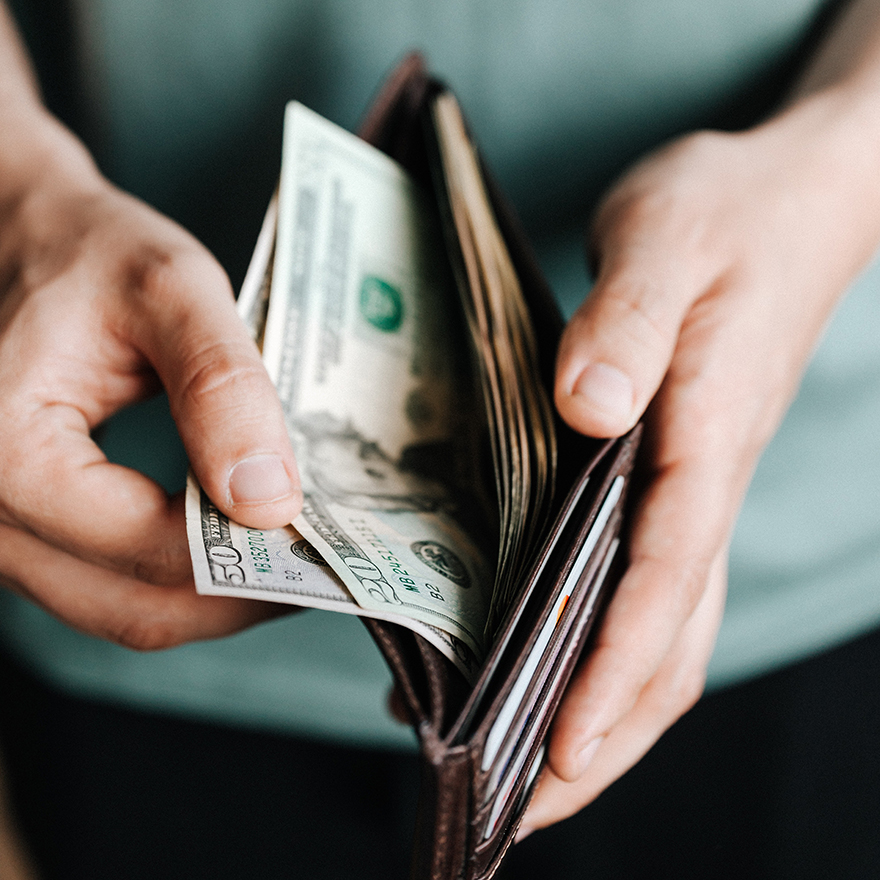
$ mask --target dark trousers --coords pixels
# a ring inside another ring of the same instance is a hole
[[[18,818],[46,880],[192,880],[406,878],[418,776],[415,757],[336,746],[131,711],[57,694],[5,658],[0,665],[0,732]],[[506,880],[637,878],[738,878],[784,880],[880,878],[880,633],[749,683],[707,697],[667,734],[640,764],[579,815],[516,846],[500,875]]]

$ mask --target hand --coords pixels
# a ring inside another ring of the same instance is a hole
[[[633,522],[629,566],[605,618],[593,654],[572,680],[552,729],[547,767],[523,825],[522,835],[575,813],[634,764],[700,695],[724,604],[727,550],[735,518],[758,457],[781,420],[823,326],[839,295],[872,253],[880,237],[880,199],[857,119],[827,95],[818,95],[748,133],[702,133],[687,137],[636,167],[610,194],[596,217],[594,243],[599,272],[596,285],[567,328],[558,358],[556,400],[560,413],[574,428],[593,436],[616,436],[628,430],[647,407],[646,486]]]
[[[213,257],[184,230],[102,179],[80,143],[42,112],[32,113],[22,134],[31,146],[25,158],[13,164],[0,191],[0,449],[0,580],[78,629],[137,648],[157,648],[230,633],[278,611],[261,603],[196,596],[183,523],[183,504],[141,474],[107,462],[89,433],[114,412],[164,387],[191,463],[202,485],[223,511],[245,525],[274,528],[292,520],[301,504],[297,472],[277,396],[256,349],[236,314],[229,281]]]

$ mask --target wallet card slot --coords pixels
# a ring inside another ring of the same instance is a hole
[[[509,736],[486,778],[483,795],[484,803],[490,802],[500,789],[504,788],[510,778],[515,778],[521,769],[515,766],[530,749],[535,733],[544,726],[543,722],[558,688],[556,672],[566,661],[572,646],[572,640],[568,634],[573,630],[577,636],[577,623],[568,620],[565,632],[559,632],[552,656],[545,665],[544,671],[551,670],[550,674],[539,675],[541,693],[535,700],[523,699],[523,705],[527,707],[511,727],[513,734]],[[592,618],[598,598],[618,549],[620,541],[616,533],[618,523],[616,518],[614,523],[606,531],[602,547],[590,576],[589,587],[589,600],[577,613],[577,621],[585,624]]]
[[[500,856],[499,845],[510,836],[515,822],[525,810],[546,756],[546,736],[549,725],[549,717],[561,696],[561,669],[571,666],[570,659],[580,651],[594,607],[584,605],[571,623],[568,634],[560,638],[550,674],[542,679],[540,696],[524,719],[516,747],[506,759],[498,778],[494,795],[488,798],[475,819],[475,829],[480,842],[477,847],[480,857],[488,863]],[[619,530],[620,517],[618,513],[606,531],[599,556],[602,562],[590,575],[590,588],[594,595],[602,592],[601,588],[610,572],[620,545]],[[505,831],[499,838],[498,832],[501,827]]]
[[[538,732],[539,728],[535,727],[528,741],[524,746],[516,762],[511,768],[511,772],[507,774],[490,810],[483,835],[483,841],[490,839],[494,832],[505,808],[508,804],[517,780],[525,764],[529,749]],[[546,743],[542,743],[533,761],[524,785],[517,801],[517,812],[541,769],[546,752]]]
[[[618,475],[607,493],[596,519],[587,535],[574,563],[566,578],[549,614],[543,624],[539,635],[513,685],[487,736],[480,768],[485,771],[493,764],[508,734],[511,725],[537,669],[547,653],[553,635],[562,620],[565,607],[579,582],[594,551],[622,495],[625,478]]]
[[[531,570],[524,579],[521,593],[496,636],[491,652],[465,706],[450,735],[449,743],[485,740],[486,731],[530,647],[534,643],[548,604],[572,563],[577,551],[597,514],[601,499],[616,475],[629,473],[641,426],[622,438],[603,441],[603,446],[581,471],[562,504]]]
[[[526,621],[535,603],[540,600],[534,596],[538,584],[540,584],[549,561],[556,558],[555,552],[562,535],[566,534],[574,513],[581,509],[584,495],[593,475],[592,464],[582,475],[566,500],[524,587],[523,594],[511,612],[509,618],[492,649],[491,654],[454,731],[454,741],[466,741],[478,726],[481,713],[486,710],[497,695],[499,686],[511,673],[511,662],[520,654],[512,643],[521,636],[522,631],[533,629]]]

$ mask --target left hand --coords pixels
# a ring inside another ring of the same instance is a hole
[[[565,421],[591,436],[619,436],[647,410],[646,460],[648,481],[632,524],[629,567],[611,603],[589,659],[572,680],[553,726],[546,769],[523,824],[522,835],[576,813],[642,757],[663,732],[699,698],[723,610],[728,546],[739,507],[758,458],[784,414],[819,335],[841,293],[872,254],[880,237],[880,185],[856,115],[835,94],[818,94],[753,130],[737,134],[699,133],[685,138],[638,165],[614,188],[597,215],[594,236],[599,272],[595,287],[566,330],[558,358],[556,404]]]

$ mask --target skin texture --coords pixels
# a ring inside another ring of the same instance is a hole
[[[107,462],[89,432],[116,410],[165,388],[194,469],[217,505],[237,521],[256,527],[277,527],[292,520],[301,502],[296,468],[276,394],[256,349],[237,316],[228,279],[211,254],[186,231],[103,180],[81,144],[42,109],[28,66],[5,10],[0,7],[0,107],[5,121],[0,139],[0,375],[0,445],[0,580],[76,628],[134,648],[153,649],[229,634],[278,612],[273,606],[195,595],[186,541],[182,498],[170,498],[146,477]]]
[[[594,222],[592,245],[599,271],[596,285],[567,328],[558,357],[556,405],[574,428],[591,435],[616,436],[627,430],[647,410],[647,485],[635,518],[630,565],[604,621],[596,649],[570,685],[551,734],[548,764],[519,836],[578,812],[639,759],[666,729],[698,700],[723,610],[728,546],[738,510],[759,456],[785,412],[819,336],[838,299],[880,243],[880,3],[853,3],[839,23],[796,93],[778,115],[751,130],[734,134],[703,132],[687,136],[638,164],[610,191]]]
[[[549,764],[526,818],[523,834],[575,813],[630,767],[699,696],[723,608],[729,535],[757,459],[785,412],[811,351],[837,300],[880,241],[880,30],[876,0],[860,0],[841,21],[787,108],[757,128],[737,134],[694,133],[640,163],[613,189],[596,218],[591,242],[599,272],[594,290],[568,326],[559,355],[555,404],[576,429],[595,436],[621,435],[647,409],[648,482],[635,520],[630,567],[607,614],[594,656],[578,673],[565,698],[550,740]],[[79,142],[44,112],[23,50],[0,4],[0,388],[0,580],[76,628],[141,650],[229,634],[277,612],[266,604],[195,596],[184,532],[182,503],[136,473],[107,463],[89,432],[112,413],[164,386],[193,466],[203,486],[224,512],[245,525],[271,528],[291,521],[301,505],[296,468],[275,392],[234,309],[229,282],[212,256],[185,231],[103,180]]]

